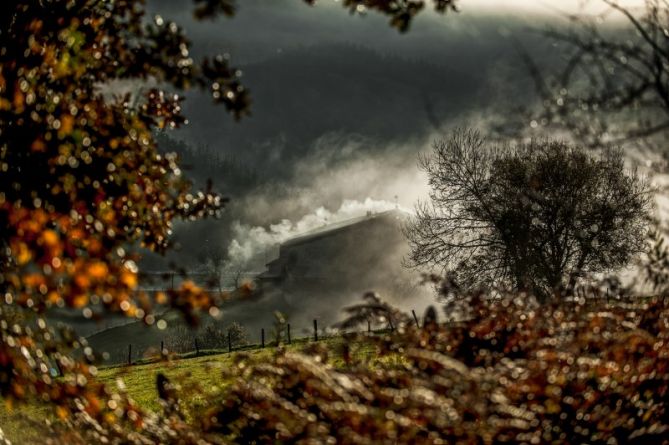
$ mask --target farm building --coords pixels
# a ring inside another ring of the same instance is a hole
[[[268,269],[257,277],[258,293],[256,310],[280,311],[297,325],[309,326],[313,318],[320,319],[319,325],[328,326],[344,318],[343,308],[361,302],[363,294],[370,291],[377,292],[385,300],[404,310],[415,309],[421,311],[433,300],[430,287],[420,286],[420,273],[403,267],[403,260],[410,250],[401,228],[407,221],[408,213],[397,210],[380,213],[369,213],[365,216],[322,227],[285,242],[280,246],[278,257],[266,265]]]
[[[369,213],[365,216],[322,227],[285,242],[279,247],[279,257],[267,264],[267,270],[256,278],[261,289],[267,290],[278,288],[286,290],[293,289],[317,288],[343,291],[368,287],[372,289],[375,284],[380,284],[375,279],[380,268],[391,264],[394,270],[401,266],[402,255],[406,253],[406,244],[401,228],[406,221],[407,214],[398,210],[393,210],[377,214]]]

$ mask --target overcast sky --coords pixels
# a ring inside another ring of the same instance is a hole
[[[530,12],[551,15],[557,12],[564,12],[571,13],[578,12],[599,13],[609,8],[603,1],[597,0],[561,0],[557,1],[541,0],[463,0],[460,4],[462,9],[469,9],[473,12],[483,9],[490,11],[499,11]],[[644,4],[644,0],[618,0],[618,4],[631,7],[642,7]]]

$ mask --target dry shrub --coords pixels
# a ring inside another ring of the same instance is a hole
[[[367,360],[354,361],[344,350],[348,362],[343,366],[334,366],[327,350],[315,348],[309,355],[280,349],[270,362],[255,363],[242,356],[233,372],[237,379],[225,397],[212,403],[198,428],[209,438],[226,438],[236,443],[500,443],[579,443],[602,444],[633,443],[669,443],[667,425],[669,305],[661,300],[607,303],[561,302],[540,306],[529,297],[508,295],[491,299],[474,293],[461,300],[469,315],[464,321],[443,324],[429,323],[418,330],[408,318],[400,319],[395,334],[369,338],[381,358],[393,359],[372,366]]]

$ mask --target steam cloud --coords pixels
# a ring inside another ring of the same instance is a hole
[[[278,256],[278,246],[288,240],[324,226],[373,213],[379,213],[397,208],[409,212],[419,198],[425,198],[428,189],[427,180],[423,172],[418,170],[416,163],[418,153],[428,149],[432,138],[425,136],[405,143],[388,143],[364,137],[333,132],[322,136],[314,142],[308,154],[294,165],[290,179],[281,182],[275,181],[255,190],[237,202],[231,212],[235,217],[230,227],[231,238],[223,247],[228,257],[227,268],[238,271],[257,272],[264,270],[264,264]]]
[[[317,208],[314,212],[304,216],[295,223],[286,218],[275,224],[271,224],[268,228],[260,226],[252,226],[235,221],[232,227],[234,238],[230,243],[227,250],[228,258],[228,267],[247,271],[251,270],[258,271],[261,266],[260,260],[266,260],[265,256],[271,251],[274,256],[279,244],[310,231],[331,224],[362,216],[370,212],[375,214],[397,208],[397,204],[383,200],[375,200],[368,197],[364,201],[352,200],[345,200],[337,210],[332,212],[322,206]],[[407,208],[400,208],[408,212]]]

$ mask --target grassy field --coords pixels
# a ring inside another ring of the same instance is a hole
[[[231,382],[224,377],[223,370],[232,366],[235,355],[241,352],[202,351],[202,355],[197,357],[192,354],[173,360],[134,365],[102,368],[99,373],[99,379],[111,387],[122,389],[140,406],[145,409],[157,411],[161,409],[156,393],[156,374],[163,373],[174,383],[178,383],[182,388],[197,387],[197,391],[189,391],[190,395],[196,392],[197,396],[186,401],[186,407],[195,405],[207,398],[220,393]],[[40,438],[36,432],[35,422],[41,422],[52,416],[49,409],[37,404],[28,404],[7,409],[3,408],[0,412],[0,426],[9,440],[16,444],[31,443],[41,443]],[[344,366],[338,352],[344,340],[340,337],[325,338],[320,342],[328,347],[332,352],[332,363],[336,366]],[[256,345],[243,350],[257,360],[274,353],[275,348],[269,347],[262,349]],[[355,355],[370,357],[373,353],[371,346],[361,345]],[[308,339],[301,339],[293,342],[289,349],[299,350],[312,341]]]

